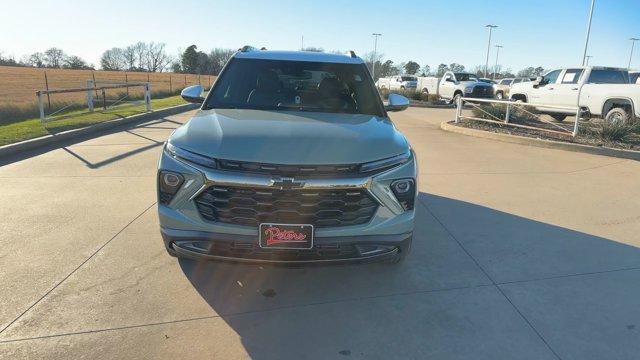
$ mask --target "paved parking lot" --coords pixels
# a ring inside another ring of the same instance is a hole
[[[413,251],[402,266],[379,264],[345,267],[284,268],[221,264],[180,260],[167,256],[158,231],[155,197],[155,169],[161,145],[173,129],[188,118],[189,113],[155,121],[2,166],[0,198],[0,358],[98,358],[155,359],[164,358],[349,359],[637,359],[640,355],[640,162],[517,145],[447,133],[439,130],[439,123],[454,116],[453,110],[413,109],[392,115],[397,125],[410,139],[420,161],[420,197]]]

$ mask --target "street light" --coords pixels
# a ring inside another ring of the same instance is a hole
[[[491,42],[492,31],[493,29],[499,27],[496,25],[492,25],[490,24],[485,26],[486,27],[489,29],[489,34],[487,50],[485,68],[485,72],[484,77],[487,78],[488,68],[489,57]]]
[[[503,49],[503,46],[501,45],[495,45],[496,49],[497,47],[496,57],[496,61],[495,68],[493,76],[494,81],[496,78],[496,74],[498,70],[498,62],[499,52],[502,47]]]
[[[640,40],[639,38],[631,38],[628,40],[632,41],[632,43],[630,55],[628,66],[628,70],[630,70],[633,53],[634,47],[635,42],[639,40]]]
[[[589,41],[591,26],[594,8],[595,4],[595,0],[592,0],[591,4],[587,33],[585,43],[582,65],[586,67],[587,54],[587,50]]]
[[[374,33],[372,34],[374,37],[374,53],[372,61],[372,77],[374,80],[375,82],[375,66],[377,55],[377,41],[379,36],[382,36],[382,34],[378,33]]]

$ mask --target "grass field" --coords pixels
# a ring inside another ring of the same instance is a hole
[[[48,69],[25,67],[16,67],[0,66],[0,125],[8,124],[20,120],[32,118],[38,116],[37,100],[35,91],[46,89],[47,82],[49,89],[78,88],[86,87],[87,81],[95,79],[99,86],[101,81],[118,82],[151,82],[152,98],[176,93],[186,86],[200,83],[207,89],[215,80],[216,76],[170,73],[157,73],[56,69]],[[75,93],[52,94],[45,101],[45,112],[49,114],[65,106],[77,104],[76,108],[86,105],[86,93],[82,92]],[[107,97],[116,98],[125,89],[107,90]],[[132,96],[142,96],[142,87],[129,89]],[[45,72],[47,81],[45,82]]]
[[[21,141],[67,130],[86,126],[105,121],[146,112],[145,104],[139,105],[128,105],[120,106],[104,111],[97,110],[92,113],[83,110],[70,112],[47,122],[44,127],[39,118],[25,120],[4,125],[0,125],[0,146]],[[157,99],[152,99],[152,109],[156,110],[186,103],[180,96],[172,96],[167,98]]]

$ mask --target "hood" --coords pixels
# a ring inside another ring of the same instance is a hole
[[[405,138],[393,125],[390,120],[370,115],[321,113],[290,111],[271,111],[236,109],[202,110],[185,124],[173,133],[170,139],[172,144],[186,150],[220,159],[264,163],[306,165],[351,164],[368,162],[394,156],[406,152],[408,144]]]
[[[493,87],[493,84],[486,83],[478,81],[460,81],[459,84],[465,86],[471,86],[473,85],[474,87],[481,86]]]

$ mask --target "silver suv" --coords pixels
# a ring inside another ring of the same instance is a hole
[[[202,103],[200,110],[183,126],[175,130],[166,143],[160,159],[158,173],[158,204],[161,232],[168,252],[175,256],[203,259],[279,263],[346,263],[378,260],[399,261],[409,252],[413,231],[417,183],[416,158],[406,139],[394,126],[386,112],[407,109],[409,100],[391,93],[387,106],[383,104],[363,60],[355,55],[270,51],[245,48],[232,56],[205,100],[200,86],[189,87],[181,93],[186,101]]]

